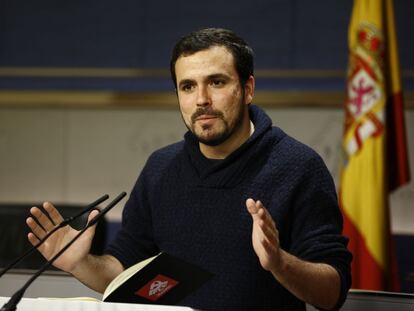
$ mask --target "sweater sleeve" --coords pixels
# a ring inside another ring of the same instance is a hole
[[[342,231],[343,219],[338,204],[334,183],[330,174],[323,161],[316,153],[315,155],[305,162],[302,168],[304,173],[298,187],[296,199],[294,204],[293,223],[291,237],[292,244],[290,252],[298,257],[311,262],[316,262],[329,264],[338,271],[341,281],[341,294],[335,309],[339,309],[344,302],[351,283],[350,264],[352,259],[352,255],[347,249],[348,239],[342,235]]]
[[[122,227],[114,239],[106,248],[105,252],[117,258],[125,268],[127,268],[138,262],[155,255],[159,252],[153,238],[153,228],[151,216],[150,202],[151,188],[151,168],[149,159],[135,184],[128,200],[124,208],[122,216]]]

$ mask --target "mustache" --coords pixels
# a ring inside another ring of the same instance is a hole
[[[199,108],[192,114],[191,119],[192,123],[194,123],[199,116],[206,115],[221,118],[223,118],[223,113],[219,111],[215,110],[210,107],[206,107],[208,108]]]

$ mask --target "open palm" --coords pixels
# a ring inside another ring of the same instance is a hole
[[[34,245],[56,226],[63,221],[63,217],[51,203],[45,202],[43,207],[47,214],[43,213],[39,208],[34,207],[30,210],[32,217],[27,218],[26,222],[31,231],[28,235],[28,240]],[[69,273],[75,269],[77,264],[85,258],[89,252],[94,234],[96,226],[92,226],[57,259],[53,264],[56,267]],[[71,241],[80,231],[76,230],[69,226],[66,226],[58,230],[47,239],[38,249],[43,256],[48,260],[49,260]],[[89,216],[89,220],[99,212],[93,211]]]

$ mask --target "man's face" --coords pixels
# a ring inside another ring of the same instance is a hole
[[[251,99],[250,89],[247,89],[247,93],[241,86],[237,72],[235,68],[233,56],[225,47],[219,46],[214,46],[206,50],[200,51],[188,56],[180,56],[176,62],[175,68],[177,80],[177,90],[178,98],[183,119],[188,129],[205,145],[214,146],[221,144],[239,130],[242,123],[250,120],[246,117],[247,111],[247,105]]]

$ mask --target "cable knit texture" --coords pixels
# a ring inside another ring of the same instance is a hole
[[[270,118],[258,107],[251,105],[249,109],[250,117],[255,126],[255,132],[243,145],[222,161],[210,161],[201,154],[197,141],[191,132],[187,132],[184,140],[154,152],[148,160],[134,187],[123,212],[122,229],[106,251],[119,259],[126,268],[139,261],[163,251],[200,266],[215,274],[214,278],[183,300],[180,304],[203,310],[305,310],[305,304],[281,286],[270,273],[263,270],[253,249],[251,240],[252,220],[244,204],[247,198],[261,200],[272,216],[279,230],[281,247],[293,255],[308,261],[330,263],[341,275],[341,297],[337,307],[343,303],[350,285],[350,268],[351,254],[346,250],[347,239],[342,236],[342,217],[339,210],[333,181],[322,159],[310,148],[288,136],[280,129],[272,126]]]

